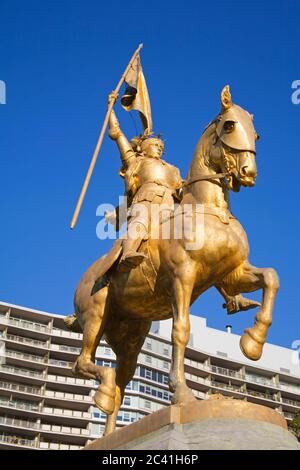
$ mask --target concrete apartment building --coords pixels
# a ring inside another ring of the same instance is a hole
[[[81,334],[66,331],[61,316],[0,302],[0,449],[78,449],[102,434],[106,417],[94,406],[92,397],[99,384],[94,380],[77,379],[72,376],[71,367],[80,351]],[[191,316],[191,339],[186,352],[185,364],[187,381],[198,399],[204,399],[214,392],[271,407],[284,415],[289,423],[300,406],[300,368],[297,351],[266,343],[263,358],[256,363],[247,360],[239,350],[239,335],[207,327],[205,318]],[[127,388],[124,402],[118,417],[117,426],[127,425],[170,403],[171,396],[168,389],[168,375],[171,357],[170,329],[172,321],[156,322],[145,342],[139,358],[135,376]],[[114,366],[115,357],[108,345],[102,340],[96,354],[97,364]]]

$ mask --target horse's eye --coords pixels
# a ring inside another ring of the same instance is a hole
[[[233,121],[227,121],[225,122],[223,127],[226,133],[229,133],[233,131],[234,130],[235,122]]]

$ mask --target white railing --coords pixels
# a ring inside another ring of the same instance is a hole
[[[63,345],[59,345],[59,344],[52,343],[51,346],[51,350],[66,352],[72,353],[79,354],[81,350],[80,348]]]
[[[39,410],[39,404],[27,402],[24,402],[16,400],[10,400],[3,397],[0,397],[0,406],[5,406],[11,408],[38,412]]]
[[[240,379],[245,380],[245,376],[242,374],[236,371],[230,369],[212,365],[211,368],[210,368],[213,373],[216,373],[222,375],[226,375],[226,376]]]
[[[39,423],[27,420],[23,420],[15,418],[12,418],[0,416],[0,423],[16,427],[30,428],[34,429],[38,429],[39,427]]]
[[[41,431],[58,433],[59,434],[69,434],[83,436],[89,436],[91,432],[87,429],[79,428],[64,426],[56,425],[44,424],[42,423],[39,428]]]
[[[284,412],[281,413],[283,414],[285,418],[293,420],[295,418],[295,414],[284,411]]]
[[[240,387],[235,385],[222,383],[220,382],[212,381],[211,384],[211,386],[218,388],[219,388],[231,391],[235,391],[240,393],[244,393],[243,392]]]
[[[296,386],[292,386],[284,385],[280,383],[279,386],[279,388],[296,394],[300,394],[300,387]]]
[[[202,377],[197,376],[193,374],[187,373],[185,373],[186,380],[187,379],[191,381],[201,383],[206,385],[210,387],[211,385],[211,384],[210,380],[202,378]]]
[[[51,358],[48,361],[48,363],[49,365],[53,365],[61,367],[67,367],[69,368],[73,366],[73,363],[71,362],[60,360],[56,360]]]
[[[70,377],[64,376],[59,376],[51,374],[48,374],[47,378],[49,381],[53,381],[55,382],[68,384],[83,385],[91,387],[95,386],[94,385],[94,381],[92,380],[77,378]]]
[[[53,335],[67,338],[82,339],[82,335],[83,334],[70,331],[61,330],[61,329],[54,327],[52,329],[52,333]]]
[[[0,371],[12,373],[14,374],[26,376],[34,378],[44,378],[44,373],[36,371],[31,371],[26,369],[10,366],[3,364],[5,365],[0,365]]]
[[[300,408],[300,402],[298,401],[293,400],[282,397],[282,402],[285,404],[287,404]]]
[[[61,392],[49,390],[45,390],[45,394],[44,392],[45,397],[61,399],[65,400],[78,401],[83,401],[87,402],[92,403],[92,397],[88,395],[75,394],[71,393]]]
[[[33,362],[44,363],[45,365],[46,358],[41,356],[33,355],[27,353],[23,353],[6,349],[6,356],[14,358],[17,358],[30,361]]]
[[[0,417],[0,424],[5,424],[13,426],[17,428],[29,428],[34,429],[38,431],[47,431],[60,433],[65,434],[70,434],[84,436],[89,436],[90,434],[89,429],[85,429],[81,428],[64,426],[53,425],[43,424],[26,420],[17,419],[13,418],[5,417]]]
[[[49,333],[51,329],[47,326],[38,323],[32,322],[26,320],[10,317],[7,322],[9,325],[16,326],[22,328],[28,329],[32,331],[33,330],[38,332]]]
[[[60,450],[79,450],[83,447],[80,446],[59,443],[55,443],[43,441],[41,441],[39,447],[41,449]]]
[[[11,341],[15,341],[16,342],[30,345],[36,347],[45,348],[43,349],[48,349],[50,343],[37,340],[19,336],[17,335],[7,334],[5,338]]]
[[[42,394],[42,390],[38,388],[34,387],[27,386],[19,384],[12,383],[0,381],[0,388],[8,390],[11,390],[23,392],[31,394],[36,394],[40,395]]]
[[[58,416],[73,417],[78,418],[91,419],[91,413],[77,410],[74,410],[66,409],[44,406],[41,411],[44,413],[49,414],[60,415]]]
[[[36,443],[35,440],[31,440],[18,437],[7,434],[0,434],[0,442],[5,443],[17,445],[24,447],[24,446],[35,447],[36,447]]]

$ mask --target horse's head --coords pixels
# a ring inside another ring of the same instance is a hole
[[[218,169],[227,174],[228,187],[234,191],[239,191],[241,185],[246,186],[254,186],[257,173],[255,144],[258,137],[253,124],[253,117],[245,110],[232,102],[228,84],[223,89],[221,93],[221,102],[222,108],[220,113],[213,122],[215,125],[215,137],[210,154],[210,158]]]

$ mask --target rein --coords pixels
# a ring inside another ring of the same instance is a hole
[[[183,186],[188,186],[200,181],[206,180],[221,179],[229,175],[227,174],[229,173],[217,173],[219,174],[205,175],[201,176],[197,178],[191,180],[187,182],[185,182]]]

